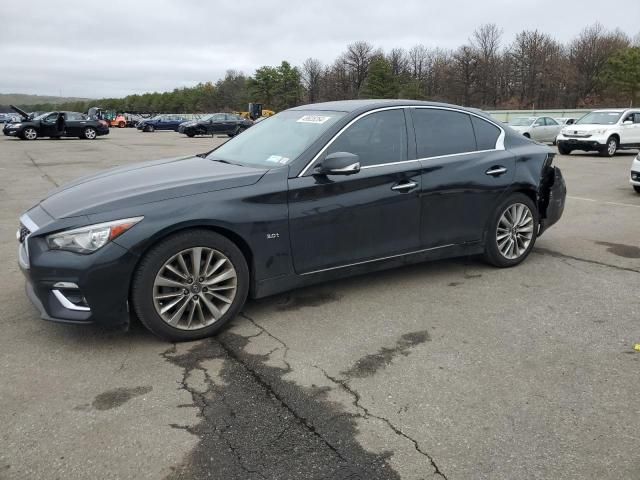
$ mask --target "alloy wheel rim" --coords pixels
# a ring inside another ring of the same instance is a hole
[[[498,222],[496,233],[496,238],[498,249],[502,256],[511,260],[519,258],[526,252],[530,245],[533,237],[534,227],[533,216],[529,207],[521,203],[516,203],[507,207],[502,214]]]
[[[615,154],[616,148],[616,144],[615,140],[611,140],[608,145],[608,153],[611,155]]]
[[[30,140],[35,139],[37,134],[35,130],[31,128],[25,130],[25,137]]]
[[[229,309],[235,298],[237,290],[237,272],[228,257],[219,251],[208,247],[193,247],[182,251],[169,258],[158,271],[153,284],[153,300],[156,311],[163,321],[172,327],[182,330],[195,330],[207,327],[219,320]]]
[[[95,138],[96,134],[95,130],[91,129],[88,129],[85,134],[88,139],[92,139]]]

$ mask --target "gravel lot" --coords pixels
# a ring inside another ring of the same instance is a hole
[[[626,479],[640,476],[640,353],[632,350],[640,340],[640,199],[627,182],[633,151],[608,159],[578,153],[555,160],[564,172],[569,191],[564,217],[538,241],[535,251],[525,263],[515,269],[497,270],[472,257],[424,264],[323,285],[249,303],[241,317],[216,339],[177,345],[160,342],[135,323],[128,333],[58,325],[41,321],[23,293],[23,279],[17,265],[15,233],[19,214],[43,197],[48,190],[81,175],[130,162],[204,152],[225,139],[187,138],[172,132],[145,133],[114,129],[109,136],[88,142],[75,139],[24,141],[0,137],[0,259],[6,266],[0,282],[0,317],[4,321],[0,344],[0,479],[164,478],[269,479],[345,478],[550,479]]]

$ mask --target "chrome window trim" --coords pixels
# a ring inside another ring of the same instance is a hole
[[[492,120],[471,111],[449,107],[439,106],[403,105],[405,106],[393,106],[377,108],[363,113],[359,115],[338,131],[310,161],[296,177],[303,177],[310,168],[326,150],[343,132],[360,119],[371,114],[382,111],[398,109],[423,109],[446,110],[471,115],[476,117],[498,128],[500,132],[494,149],[484,150],[476,150],[469,152],[463,152],[415,159],[360,167],[363,169],[402,164],[424,160],[443,158],[459,155],[505,150],[504,142],[506,134],[504,128]]]
[[[437,246],[405,253],[371,259],[352,263],[338,266],[332,267],[316,270],[309,272],[302,273],[299,275],[309,275],[329,271],[361,265],[405,256],[410,255],[417,254],[429,251],[455,246],[457,244],[447,244],[445,245]]]

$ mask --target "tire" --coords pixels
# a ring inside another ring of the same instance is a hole
[[[636,192],[636,193],[640,194],[640,186],[634,185],[633,187]]]
[[[81,139],[82,138],[88,140],[95,140],[97,137],[97,131],[92,127],[86,127],[83,131]]]
[[[503,268],[512,267],[522,262],[530,253],[535,243],[537,237],[539,218],[536,206],[529,197],[521,193],[514,193],[500,203],[493,214],[487,231],[484,257],[487,262],[497,267]],[[508,230],[509,218],[515,215],[521,215],[518,230]],[[512,250],[512,256],[508,254],[510,245],[516,245]],[[513,234],[517,235],[516,243],[512,243]],[[525,222],[526,216],[527,211],[529,220]],[[507,233],[508,237],[498,238]],[[502,233],[498,233],[499,227]],[[523,206],[527,210],[522,210]],[[517,251],[518,247],[522,251]]]
[[[190,138],[193,138],[195,135],[195,133],[191,132],[185,134]]]
[[[569,148],[562,143],[558,143],[557,145],[559,153],[563,155],[567,155],[571,154],[572,150],[572,149]]]
[[[613,157],[617,151],[619,146],[617,138],[612,136],[608,138],[606,145],[602,148],[601,148],[599,152],[600,156],[605,157]]]
[[[248,294],[250,277],[246,260],[239,248],[227,238],[214,232],[203,230],[188,230],[166,238],[146,253],[136,270],[132,281],[131,298],[136,313],[141,322],[154,334],[169,341],[190,341],[212,336],[236,316],[243,306]],[[199,277],[211,280],[235,273],[235,277],[230,277],[209,285],[215,285],[217,294],[207,290],[206,280],[200,282],[195,276],[189,284],[186,279],[182,279],[173,272],[180,269],[183,276],[196,273],[193,266],[194,249],[201,249],[199,265],[202,269],[210,259],[209,265],[219,265],[217,269],[209,268],[210,274]],[[181,264],[177,255],[182,255],[184,260]],[[219,298],[223,293],[226,297],[226,302]],[[214,309],[209,309],[208,303],[214,304]],[[173,283],[169,285],[165,284],[167,278]],[[168,308],[162,317],[161,309]],[[168,323],[176,318],[174,325]],[[166,269],[168,264],[173,270]],[[158,299],[158,295],[166,297]],[[193,321],[202,325],[194,325]],[[209,258],[209,251],[213,256]]]
[[[153,132],[155,131],[155,127],[153,125],[149,125],[145,127],[144,131],[149,132]]]
[[[118,124],[119,129],[120,128],[124,128],[126,127],[126,123],[124,121],[120,121]]]
[[[38,133],[36,129],[32,127],[26,127],[22,132],[20,136],[22,139],[27,140],[36,140],[38,136]]]

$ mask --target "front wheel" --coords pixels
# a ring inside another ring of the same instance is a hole
[[[97,133],[95,129],[92,127],[88,127],[83,130],[83,134],[82,138],[86,139],[87,140],[93,140],[97,137]]]
[[[143,324],[156,335],[171,341],[190,341],[210,336],[216,333],[240,311],[246,299],[249,287],[249,270],[244,256],[235,244],[225,237],[206,230],[191,230],[171,236],[151,249],[142,260],[133,277],[131,296],[136,313]]]
[[[33,140],[37,139],[38,135],[37,131],[35,128],[31,127],[27,127],[27,128],[23,130],[21,137],[22,139],[29,140]]]
[[[640,195],[640,186],[634,185],[633,187],[637,194],[638,192]]]
[[[559,143],[557,144],[559,153],[563,155],[569,155],[572,151],[572,149],[571,149],[564,144],[563,143]]]
[[[613,157],[615,154],[618,148],[618,142],[616,138],[614,137],[610,137],[607,141],[606,146],[600,150],[600,156],[607,157]]]
[[[485,259],[491,264],[498,267],[511,267],[520,263],[528,256],[534,245],[537,235],[539,219],[537,209],[533,201],[527,196],[521,193],[515,193],[500,204],[494,213],[486,236]]]
[[[193,138],[195,135],[195,133],[191,132],[189,132],[185,134],[190,138]]]
[[[155,127],[153,125],[149,125],[145,127],[144,131],[149,132],[153,132],[155,131]]]

